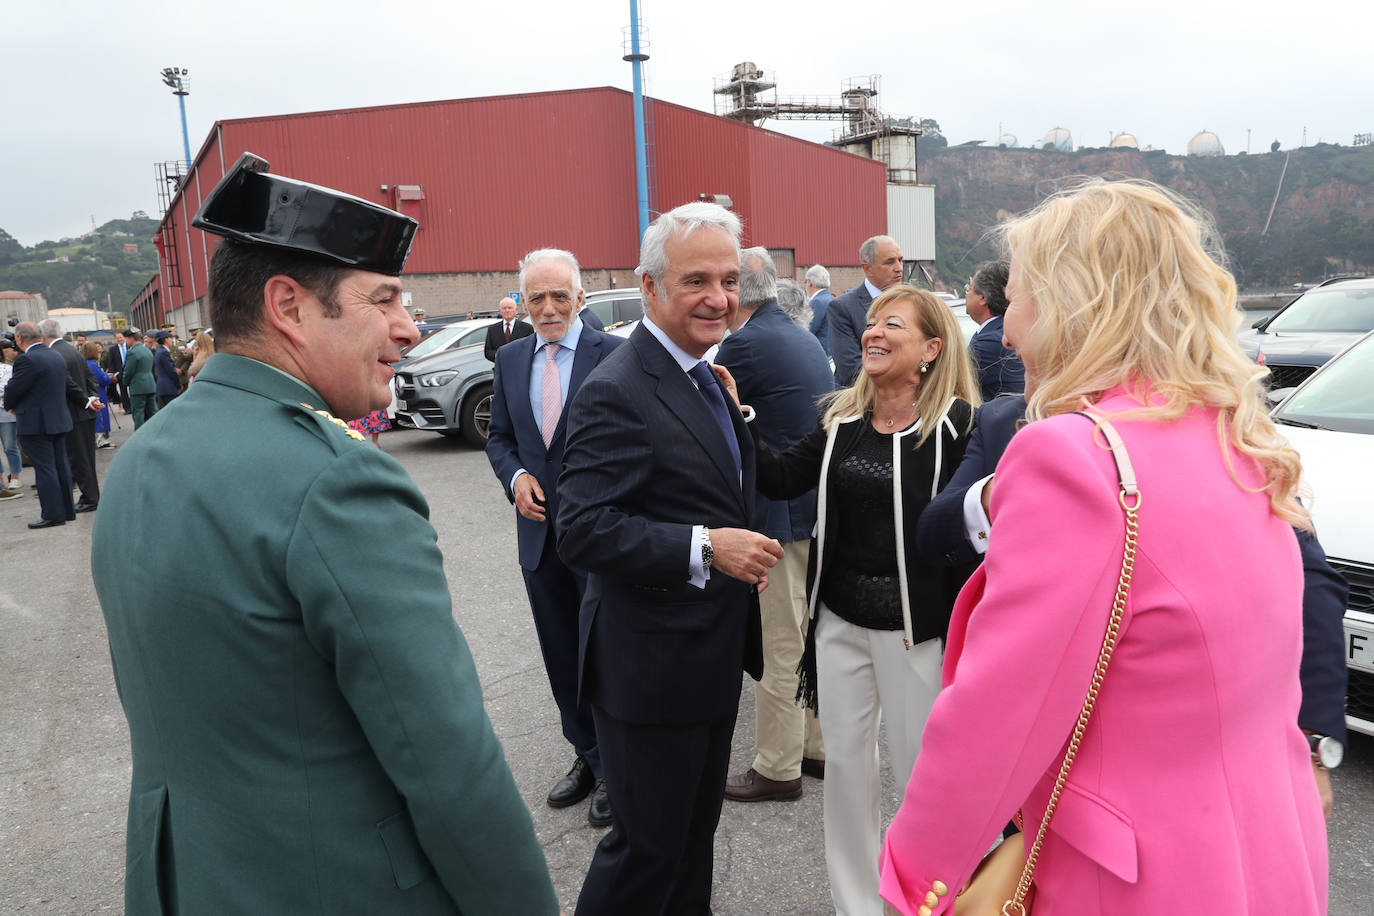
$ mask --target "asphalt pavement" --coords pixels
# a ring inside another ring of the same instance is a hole
[[[38,517],[38,502],[25,471],[26,498],[0,503],[0,885],[0,913],[77,914],[122,913],[123,833],[130,767],[127,730],[112,678],[103,622],[89,574],[90,514],[61,528],[30,532],[24,524]],[[431,433],[397,430],[382,435],[382,447],[405,465],[429,500],[459,623],[470,643],[483,684],[486,706],[538,831],[560,899],[570,913],[594,848],[604,832],[586,825],[586,803],[558,811],[545,806],[544,795],[572,762],[548,688],[516,560],[513,513],[482,453]],[[822,854],[821,783],[804,776],[804,797],[793,803],[726,804],[716,842],[714,910],[720,916],[818,916],[832,912]],[[1331,823],[1331,916],[1365,916],[1374,911],[1374,740],[1354,735],[1344,766],[1334,773],[1338,807]],[[753,690],[745,680],[730,772],[740,772],[752,762]],[[233,474],[208,476],[205,486],[250,488],[261,469],[235,468]],[[196,570],[188,563],[184,580],[148,585],[195,594]],[[884,765],[885,815],[894,813],[898,797],[892,775]],[[114,441],[126,440],[133,424],[123,416]],[[167,519],[174,525],[177,508],[175,494],[168,494]],[[97,452],[102,477],[115,450]]]

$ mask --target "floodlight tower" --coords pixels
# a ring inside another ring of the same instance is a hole
[[[178,98],[180,110],[185,160],[189,169],[191,159],[185,104],[185,98],[189,91],[189,68],[168,67],[161,71],[162,81],[169,87]]]
[[[636,169],[636,190],[639,238],[642,239],[649,225],[648,167],[645,134],[644,102],[642,80],[642,64],[649,59],[643,31],[639,22],[638,0],[630,0],[631,23],[627,30],[628,46],[622,59],[632,64],[634,137]]]

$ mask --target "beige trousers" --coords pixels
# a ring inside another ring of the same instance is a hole
[[[757,750],[753,768],[767,779],[785,781],[800,778],[802,757],[824,760],[825,752],[817,715],[795,701],[798,683],[797,667],[803,653],[807,606],[805,582],[810,541],[783,542],[784,557],[769,573],[769,585],[760,596],[764,661],[764,676],[756,686],[756,734]]]

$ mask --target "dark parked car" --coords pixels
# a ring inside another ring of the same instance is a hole
[[[1271,370],[1270,387],[1274,389],[1291,388],[1301,383],[1327,361],[1374,328],[1374,278],[1344,278],[1329,280],[1309,290],[1269,317],[1256,322],[1252,329],[1237,336],[1246,354]]]

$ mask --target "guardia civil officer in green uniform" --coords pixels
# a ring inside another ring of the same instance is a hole
[[[92,569],[107,626],[116,681],[130,729],[133,763],[126,852],[126,913],[336,916],[343,914],[555,914],[558,906],[533,827],[487,716],[471,655],[456,624],[427,503],[401,465],[338,422],[386,406],[392,365],[418,332],[403,306],[399,280],[417,223],[359,198],[267,173],[267,162],[247,154],[207,198],[192,225],[225,237],[211,261],[209,292],[217,349],[186,394],[152,417],[113,461],[93,533]],[[189,576],[203,581],[195,593],[146,586]]]

